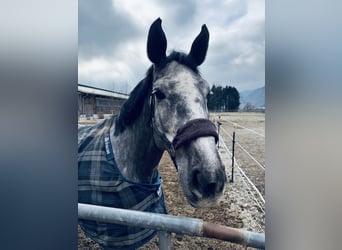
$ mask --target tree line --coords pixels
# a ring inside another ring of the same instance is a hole
[[[238,111],[240,103],[240,95],[238,91],[235,87],[229,86],[222,87],[213,85],[211,89],[210,93],[208,97],[208,107],[209,111],[224,112],[234,112]]]

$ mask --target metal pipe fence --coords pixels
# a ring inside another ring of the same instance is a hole
[[[171,248],[171,232],[182,235],[205,237],[218,239],[260,249],[265,249],[265,234],[253,232],[245,230],[228,227],[204,221],[200,219],[160,214],[123,209],[106,207],[86,204],[78,203],[78,217],[82,219],[93,220],[103,222],[140,227],[157,230],[160,242],[159,246],[162,250]]]

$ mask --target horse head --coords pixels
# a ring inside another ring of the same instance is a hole
[[[151,108],[151,119],[154,141],[159,148],[167,150],[171,156],[178,171],[180,183],[188,202],[195,207],[203,207],[215,205],[223,195],[226,181],[225,168],[220,158],[216,145],[218,137],[215,126],[209,119],[209,114],[207,106],[207,98],[210,91],[210,87],[200,74],[197,67],[202,64],[205,59],[208,47],[209,35],[207,27],[203,25],[201,31],[194,41],[188,54],[173,52],[166,57],[167,40],[161,25],[161,21],[159,17],[151,26],[148,34],[147,49],[148,57],[153,64],[153,72],[152,89],[150,98]]]

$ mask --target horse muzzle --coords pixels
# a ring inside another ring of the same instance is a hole
[[[223,196],[225,185],[227,180],[224,166],[215,145],[218,138],[215,125],[208,120],[200,120],[201,125],[195,124],[187,124],[177,131],[177,135],[173,142],[175,146],[176,150],[175,156],[173,160],[178,170],[181,184],[188,201],[194,207],[208,207],[215,206]]]

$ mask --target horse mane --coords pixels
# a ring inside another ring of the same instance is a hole
[[[138,118],[141,113],[143,109],[144,103],[148,98],[152,91],[153,75],[153,65],[148,70],[144,79],[139,82],[136,86],[131,92],[129,97],[125,103],[121,106],[120,112],[116,120],[115,129],[115,135],[117,135],[124,131],[126,127],[130,125]],[[185,54],[185,53],[173,51],[167,58],[157,65],[157,70],[162,70],[166,65],[174,61],[186,66],[194,72],[194,73],[199,74],[197,66],[192,57]]]

